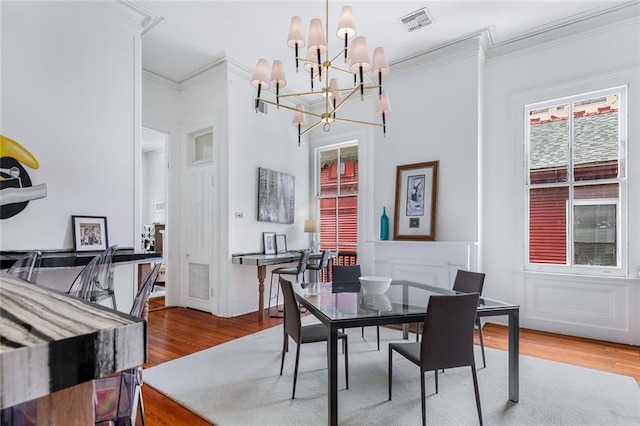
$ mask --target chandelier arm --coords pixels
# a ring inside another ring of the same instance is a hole
[[[306,129],[301,133],[300,132],[300,136],[302,136],[309,132],[320,125],[322,122],[321,120],[319,121],[313,125]]]
[[[332,69],[335,70],[340,71],[346,74],[353,75],[353,73],[348,70],[338,67],[332,65]]]
[[[291,110],[295,112],[301,112],[304,114],[312,116],[319,118],[322,118],[322,115],[305,110],[302,111],[298,110],[294,107],[284,104],[280,103],[279,107]],[[265,103],[273,105],[278,106],[277,102],[272,101],[262,98],[256,98],[256,101],[261,101]]]
[[[321,94],[321,92],[317,91],[310,91],[310,92],[290,93],[284,94],[280,94],[280,96],[281,98],[292,97],[300,96],[317,95]]]
[[[332,69],[333,67],[333,62],[334,62],[347,50],[346,48],[342,48],[342,49],[335,57],[331,59]]]
[[[337,117],[333,119],[335,120],[333,121],[342,122],[354,123],[358,124],[371,125],[379,127],[383,127],[383,124],[358,120],[342,118]]]

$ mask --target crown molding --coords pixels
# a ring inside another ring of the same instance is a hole
[[[418,67],[424,67],[441,66],[467,58],[472,57],[478,58],[479,49],[484,48],[490,44],[491,37],[491,31],[488,27],[477,32],[462,37],[447,43],[436,46],[433,48],[394,62],[389,64],[391,71],[396,74],[412,70]]]
[[[143,68],[142,71],[142,76],[143,80],[148,80],[172,90],[176,91],[180,91],[180,84],[157,73],[151,70]]]
[[[144,34],[151,29],[164,20],[164,17],[158,14],[144,6],[132,0],[103,1],[97,2],[85,0],[91,4],[96,4],[101,6],[122,18],[132,27]]]
[[[579,14],[567,19],[555,21],[527,32],[498,43],[493,42],[486,51],[487,59],[494,59],[516,55],[528,50],[542,46],[547,47],[554,44],[564,43],[569,39],[598,33],[616,26],[622,26],[639,19],[640,15],[640,2],[635,0],[611,6],[606,6],[592,11]]]

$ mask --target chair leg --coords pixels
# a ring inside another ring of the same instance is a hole
[[[111,294],[112,306],[114,310],[117,310],[116,298],[115,297],[115,292],[112,292]]]
[[[142,388],[140,386],[139,389],[139,395],[138,406],[140,411],[141,421],[142,426],[145,426],[146,422],[145,421],[145,416],[143,398],[142,392]]]
[[[376,326],[377,338],[377,350],[380,351],[380,327],[378,326]]]
[[[388,395],[389,395],[388,399],[391,400],[392,398],[392,356],[393,350],[391,345],[389,345],[388,354]]]
[[[269,297],[267,303],[267,309],[268,315],[269,317],[273,317],[282,318],[282,316],[278,315],[271,315],[271,305],[272,295],[273,279],[274,275],[272,272],[271,277],[271,279],[269,293]],[[276,311],[278,310],[279,292],[279,285],[277,285],[276,300]]]
[[[426,399],[424,371],[420,370],[421,382],[421,397],[422,419],[422,426],[426,426]]]
[[[476,318],[476,323],[478,327],[479,334],[479,338],[482,356],[483,364],[483,368],[486,368],[485,351],[484,347],[483,340],[482,326],[480,318]]]
[[[438,391],[438,373],[437,368],[435,371],[434,369],[435,377],[435,392],[437,395]]]
[[[283,367],[285,358],[285,354],[288,348],[288,337],[285,331],[283,342],[282,355],[281,359],[281,363],[280,376],[282,376],[283,372]]]
[[[345,367],[345,371],[346,389],[349,389],[349,385],[348,362],[348,340],[349,339],[345,338],[343,339],[344,345],[344,349]]]
[[[420,323],[416,323],[416,342],[420,341],[419,340],[420,330]]]
[[[479,418],[479,422],[481,426],[483,425],[482,415],[481,410],[481,404],[480,400],[478,384],[477,379],[476,369],[474,365],[471,366],[474,386],[475,395],[478,414]]]
[[[295,394],[297,379],[299,361],[300,349],[301,344],[297,344],[296,355],[295,365],[294,370],[294,377],[293,386],[292,399],[295,399]]]

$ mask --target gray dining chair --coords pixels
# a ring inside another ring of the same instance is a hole
[[[302,326],[299,307],[296,301],[295,296],[291,282],[281,277],[280,276],[279,282],[282,289],[284,304],[284,319],[283,326],[284,334],[280,374],[282,375],[284,366],[285,354],[288,350],[289,337],[297,344],[293,383],[292,399],[295,399],[295,395],[299,362],[300,346],[307,343],[327,342],[329,337],[328,332],[328,328],[323,324],[317,324]],[[345,372],[346,388],[349,389],[348,370],[348,339],[346,334],[338,331],[338,339],[343,340],[343,348],[345,360]]]
[[[337,283],[346,282],[359,282],[360,275],[362,277],[360,265],[333,265],[332,270],[333,282]],[[380,331],[379,326],[376,326],[377,348],[378,352],[380,349]],[[361,334],[364,339],[364,331],[365,327],[361,327]]]
[[[485,279],[485,273],[474,272],[463,270],[458,270],[456,276],[453,286],[453,290],[460,293],[477,293],[482,295],[484,281]],[[481,319],[477,316],[476,322],[481,350],[483,365],[486,369],[485,349],[484,349]]]
[[[315,281],[319,283],[320,271],[324,270],[328,267],[329,261],[331,257],[331,251],[325,249],[322,253],[321,258],[316,262],[308,262],[307,266],[307,270],[315,271]]]
[[[438,369],[448,369],[467,366],[471,367],[478,417],[482,426],[482,418],[480,398],[474,357],[473,338],[475,322],[479,297],[478,293],[467,294],[430,296],[423,324],[422,337],[422,342],[398,343],[390,343],[388,361],[388,380],[389,400],[392,400],[392,372],[393,366],[392,355],[395,351],[420,368],[422,424],[426,425],[426,396],[424,372],[435,371],[435,392],[438,393]]]
[[[270,310],[273,283],[273,279],[276,274],[280,277],[282,275],[288,275],[295,276],[295,282],[298,282],[301,276],[301,282],[304,283],[304,274],[307,268],[309,261],[310,251],[307,249],[302,251],[296,267],[279,267],[272,270],[271,275],[271,279],[269,292],[268,307],[269,317],[283,317],[280,315],[272,315]],[[279,287],[276,282],[276,311],[278,311],[279,301]]]
[[[458,270],[454,282],[452,289],[459,293],[478,293],[482,296],[483,285],[485,278],[485,274],[483,273],[462,270]],[[476,326],[478,330],[479,340],[481,349],[483,365],[486,369],[486,364],[485,351],[483,342],[482,325],[479,316],[476,320]],[[417,330],[416,335],[416,341],[418,341],[420,330],[420,323],[415,326]]]

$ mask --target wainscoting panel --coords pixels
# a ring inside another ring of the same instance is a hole
[[[375,241],[374,266],[374,274],[391,277],[397,280],[408,280],[437,286],[451,289],[458,269],[477,271],[477,244],[472,242],[423,242],[391,241]],[[425,304],[427,299],[423,292],[416,290],[410,292],[411,304]],[[400,300],[401,294],[392,288],[388,295],[392,300]]]
[[[516,278],[515,301],[521,305],[520,320],[522,327],[603,340],[637,344],[638,324],[634,324],[631,305],[638,296],[638,280],[632,279],[573,276],[533,273],[522,273]]]

